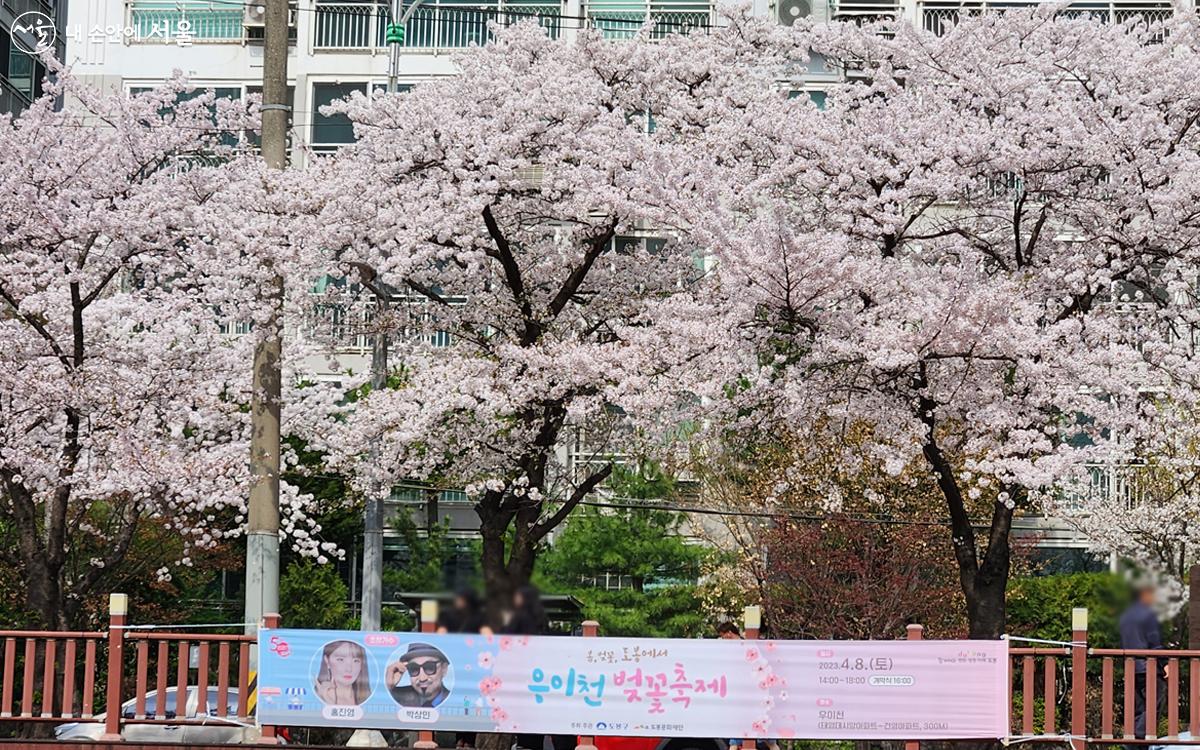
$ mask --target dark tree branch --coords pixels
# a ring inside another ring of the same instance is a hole
[[[564,520],[593,490],[611,474],[613,466],[610,462],[589,477],[577,486],[570,496],[556,512],[544,520],[535,525],[531,531],[531,536],[535,541],[541,539]]]

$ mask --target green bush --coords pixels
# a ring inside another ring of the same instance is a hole
[[[1108,573],[1076,573],[1072,574],[1022,578],[1011,580],[1007,595],[1008,617],[1007,631],[1014,636],[1063,641],[1071,641],[1072,608],[1085,606],[1089,612],[1089,628],[1088,641],[1091,646],[1102,648],[1120,648],[1118,618],[1129,602],[1129,586],[1120,575]]]
[[[281,620],[285,627],[324,629],[348,629],[354,626],[347,603],[349,596],[348,589],[333,564],[320,565],[310,560],[300,560],[289,565],[280,580]]]

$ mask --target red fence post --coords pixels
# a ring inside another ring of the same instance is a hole
[[[1071,750],[1084,750],[1086,743],[1086,684],[1088,609],[1075,607],[1072,611],[1072,635],[1071,658],[1072,669],[1071,686]]]
[[[582,637],[597,637],[599,624],[596,620],[587,620],[582,623]],[[576,750],[596,750],[595,741],[594,736],[579,736],[577,740],[577,746]]]
[[[924,627],[920,624],[910,624],[906,626],[906,639],[912,641],[918,641],[923,640]],[[905,742],[905,750],[920,750],[920,742],[916,740],[910,740]]]
[[[761,607],[756,605],[745,607],[743,616],[744,632],[744,638],[747,640],[758,640],[761,623]],[[745,738],[742,742],[742,750],[756,750],[757,744],[756,739],[750,738]]]
[[[436,633],[436,623],[438,616],[438,600],[422,600],[420,610],[420,633]],[[414,750],[436,750],[437,746],[432,731],[423,730],[418,732],[418,739],[414,746]]]
[[[275,725],[260,724],[260,735],[259,744],[266,745],[273,745],[278,744]],[[259,629],[276,629],[280,627],[281,616],[277,613],[265,613]],[[203,664],[201,668],[206,669],[207,665]]]
[[[105,731],[100,737],[101,741],[115,742],[123,740],[120,731],[123,677],[123,650],[126,620],[128,611],[128,598],[126,594],[111,593],[109,600],[110,619],[108,633],[107,673]]]

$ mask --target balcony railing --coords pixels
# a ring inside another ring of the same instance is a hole
[[[606,38],[619,39],[633,38],[647,24],[651,25],[650,34],[652,38],[661,38],[672,35],[693,33],[706,30],[713,25],[713,13],[707,10],[658,10],[652,9],[648,12],[628,12],[594,11],[588,14],[587,23],[602,32]]]
[[[489,43],[492,24],[503,27],[528,19],[536,19],[552,38],[560,37],[562,6],[544,5],[512,5],[502,9],[494,6],[460,6],[424,5],[417,8],[407,22],[402,47],[413,49],[456,49]],[[376,50],[384,48],[389,9],[387,4],[365,3],[319,3],[315,7],[314,49],[327,51]]]
[[[832,4],[831,13],[833,20],[852,21],[860,24],[880,21],[895,20],[900,17],[900,9],[898,0],[840,0]]]
[[[419,6],[406,24],[403,48],[426,50],[457,49],[486,44],[492,39],[494,27],[504,27],[529,19],[536,19],[552,38],[560,38],[565,21],[578,26],[582,19],[564,17],[563,7],[558,4],[513,4],[502,5],[450,5],[432,4]],[[390,14],[387,3],[351,3],[317,2],[314,32],[314,49],[324,51],[375,51],[385,49],[385,34]],[[600,30],[609,38],[629,38],[638,33],[648,22],[651,26],[651,36],[658,37],[707,29],[713,24],[713,11],[705,6],[656,8],[652,6],[646,11],[589,10],[582,22]]]
[[[1002,12],[1010,9],[1031,7],[1039,3],[1035,0],[1024,1],[1020,0],[976,0],[969,2],[956,2],[952,0],[927,0],[919,4],[919,15],[922,28],[939,36],[945,33],[963,18],[978,15],[987,12]],[[1090,17],[1109,23],[1122,23],[1139,20],[1149,23],[1161,22],[1169,18],[1173,12],[1170,0],[1118,0],[1114,2],[1076,2],[1061,12],[1066,16]]]

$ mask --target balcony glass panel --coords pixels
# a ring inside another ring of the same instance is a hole
[[[131,6],[131,18],[136,40],[169,42],[177,38],[182,30],[181,23],[187,22],[193,41],[241,40],[245,35],[243,23],[245,9],[243,3],[236,3],[231,0],[180,0],[137,0]]]

